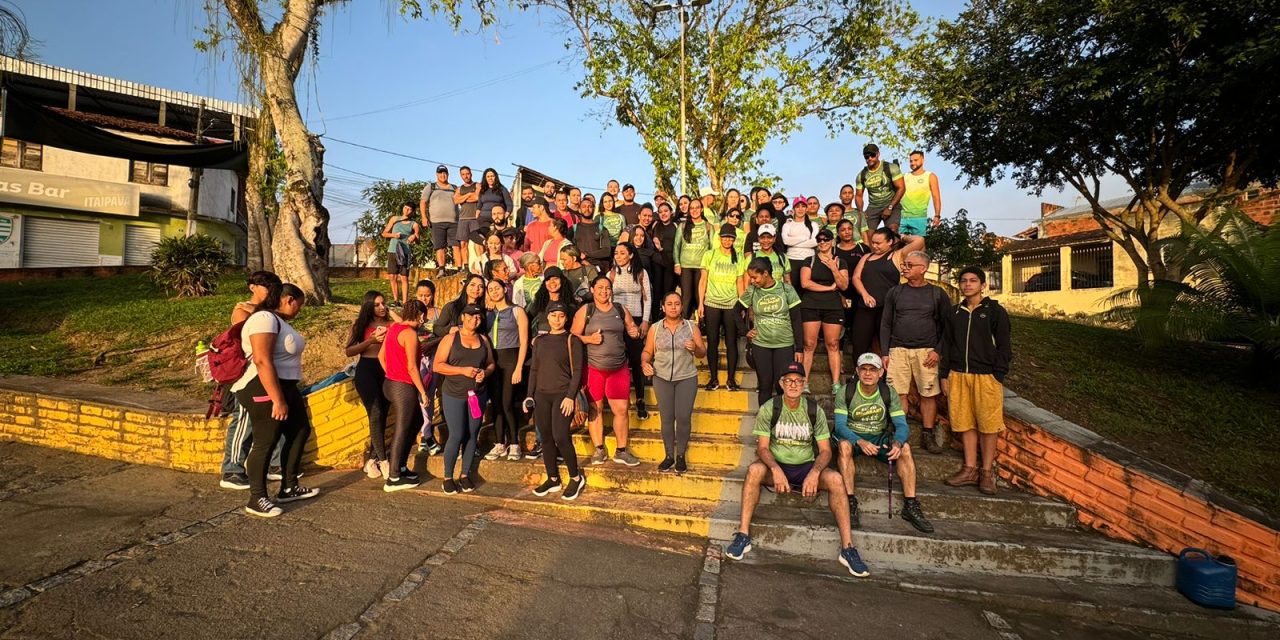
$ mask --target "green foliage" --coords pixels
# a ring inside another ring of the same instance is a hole
[[[796,0],[712,0],[704,6],[688,10],[686,40],[686,99],[689,163],[689,190],[701,183],[716,186],[762,173],[765,144],[787,140],[810,116],[823,120],[833,134],[847,127],[892,143],[912,123],[904,122],[903,93],[894,89],[902,69],[897,63],[909,57],[918,18],[906,3],[889,0],[830,0],[806,3]],[[578,86],[583,96],[606,100],[605,120],[635,129],[652,161],[659,187],[670,190],[678,169],[680,101],[680,11],[656,12],[648,2],[577,2],[549,0],[537,4],[552,7],[564,17],[569,46],[582,54],[584,75]]]
[[[400,214],[403,203],[408,202],[418,203],[423,189],[427,183],[422,181],[406,182],[394,182],[383,180],[376,182],[362,191],[363,198],[373,206],[365,211],[356,221],[357,237],[372,239],[378,256],[386,256],[390,240],[380,235],[390,219]],[[411,245],[413,252],[415,265],[422,265],[432,257],[430,229],[421,229],[418,241]],[[411,218],[416,221],[421,221],[416,212]]]
[[[152,253],[151,277],[161,287],[179,297],[196,297],[210,295],[215,291],[222,272],[231,265],[231,257],[218,240],[205,234],[197,234],[187,237],[170,237],[162,239]]]
[[[968,266],[988,267],[999,262],[1001,252],[995,247],[995,236],[987,231],[985,223],[969,221],[967,209],[960,209],[954,217],[944,217],[939,225],[929,228],[926,234],[926,245],[932,261],[939,265],[940,269],[954,273]]]

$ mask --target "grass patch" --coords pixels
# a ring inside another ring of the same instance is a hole
[[[1280,395],[1258,382],[1250,372],[1248,353],[1236,349],[1204,344],[1178,344],[1147,351],[1131,333],[1058,321],[1015,316],[1013,320],[1014,365],[1005,383],[1028,400],[1148,457],[1210,483],[1229,494],[1273,514],[1280,514],[1280,441],[1275,437],[1275,425],[1280,422]]]

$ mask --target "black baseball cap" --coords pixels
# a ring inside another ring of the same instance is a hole
[[[477,305],[472,304],[465,306],[461,314],[466,315],[484,315],[484,310]]]
[[[546,312],[549,316],[549,314],[555,312],[568,313],[568,307],[562,302],[556,301],[550,303],[547,308]]]
[[[719,234],[720,237],[729,237],[736,238],[737,234],[737,230],[732,224],[726,223],[721,226]]]
[[[799,363],[795,362],[790,362],[784,369],[780,377],[785,377],[786,375],[795,374],[804,378],[805,374],[803,366]]]
[[[437,174],[438,173],[442,173],[440,172],[448,173],[448,168],[444,165],[438,165],[436,169]]]
[[[622,188],[622,191],[629,190],[627,189],[634,190],[634,186],[633,185],[628,183],[629,184],[625,184]]]
[[[549,208],[549,204],[547,199],[542,196],[535,196],[531,201],[530,206],[540,205],[545,208]]]
[[[817,232],[814,238],[819,241],[829,241],[834,239],[834,235],[830,229],[824,227]]]

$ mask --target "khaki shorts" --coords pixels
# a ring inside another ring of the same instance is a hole
[[[888,369],[888,382],[900,396],[906,396],[910,391],[913,379],[920,397],[934,397],[941,393],[937,366],[925,367],[923,363],[932,349],[926,348],[913,349],[898,347],[890,349],[890,361]]]
[[[991,374],[975,374],[952,371],[948,377],[948,396],[950,427],[953,432],[968,432],[976,427],[981,434],[997,434],[1005,429],[1003,413],[1003,386]]]

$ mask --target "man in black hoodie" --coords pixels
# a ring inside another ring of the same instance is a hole
[[[950,486],[977,486],[983,494],[996,494],[993,466],[999,434],[1004,430],[1002,381],[1009,371],[1012,355],[1009,315],[999,303],[983,296],[986,278],[984,270],[969,266],[960,272],[958,283],[964,299],[948,312],[939,359],[939,374],[942,392],[948,397],[951,430],[960,435],[964,448],[963,469],[944,482]],[[981,451],[981,468],[977,468],[979,447]]]
[[[594,209],[590,201],[582,199],[579,206],[580,219],[575,226],[573,232],[573,242],[580,252],[585,261],[594,266],[601,272],[608,271],[612,264],[613,242],[608,233],[601,225],[599,220],[595,218]]]

